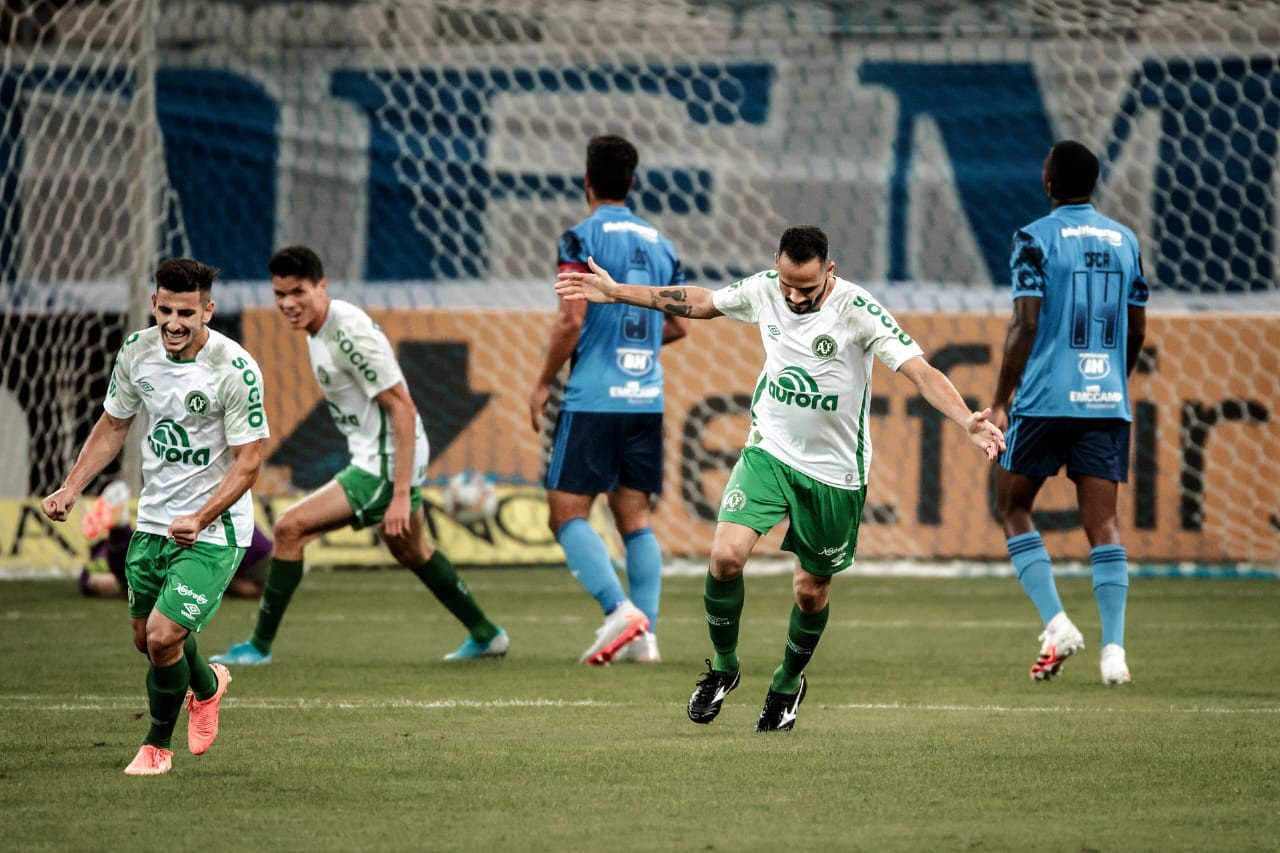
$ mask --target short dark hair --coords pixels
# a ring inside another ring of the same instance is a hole
[[[1063,200],[1085,198],[1091,195],[1096,184],[1099,174],[1099,160],[1085,145],[1073,140],[1064,140],[1055,144],[1050,151],[1046,169],[1046,175],[1052,197],[1056,200]]]
[[[780,239],[778,251],[780,255],[785,254],[793,263],[803,264],[815,258],[824,264],[828,258],[828,238],[818,226],[789,226],[783,233]]]
[[[272,276],[293,277],[314,282],[324,279],[324,272],[321,260],[313,250],[303,245],[291,245],[278,250],[268,262],[268,269]]]
[[[189,257],[164,260],[157,268],[153,277],[157,289],[161,288],[176,293],[200,292],[206,299],[211,292],[212,285],[220,273],[217,269]]]
[[[623,137],[615,135],[602,135],[591,138],[587,148],[587,175],[597,198],[610,201],[621,201],[625,199],[631,187],[639,159],[637,150],[633,144]]]

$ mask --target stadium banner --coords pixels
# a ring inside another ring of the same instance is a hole
[[[427,524],[433,540],[459,565],[469,567],[564,565],[564,554],[547,527],[548,513],[544,494],[540,488],[498,486],[498,509],[493,518],[465,526],[451,519],[442,508],[439,489],[424,490]],[[57,572],[79,569],[87,559],[89,544],[80,529],[81,512],[92,504],[91,500],[80,500],[66,523],[53,524],[39,510],[39,499],[0,499],[0,576],[16,570],[22,573]],[[326,534],[306,548],[306,561],[313,566],[386,566],[394,563],[372,529],[345,529]],[[298,500],[299,494],[256,500],[256,523],[268,533],[274,520]],[[620,559],[620,547],[606,510],[598,505],[590,518],[592,526],[602,535],[614,559]]]
[[[1280,374],[1280,315],[1198,313],[1150,315],[1144,357],[1131,382],[1134,448],[1129,483],[1120,490],[1120,523],[1131,560],[1216,563],[1280,561],[1280,418],[1276,379]],[[372,313],[396,347],[410,388],[426,423],[432,447],[432,478],[481,467],[523,484],[539,484],[542,475],[543,437],[533,431],[527,404],[553,314],[537,311],[405,309]],[[946,422],[923,401],[911,383],[877,365],[871,407],[874,460],[858,555],[866,558],[1005,559],[1004,541],[992,511],[992,471],[958,428]],[[666,489],[654,525],[664,548],[676,554],[706,554],[710,547],[720,493],[747,431],[749,404],[764,356],[755,326],[721,320],[692,323],[689,337],[661,352],[666,375]],[[261,353],[272,436],[261,495],[281,494],[318,485],[342,467],[345,450],[308,368],[305,336],[290,331],[273,310],[247,309],[243,315],[243,341],[250,352]],[[896,317],[976,408],[993,394],[1008,319],[987,314],[900,313]],[[1088,546],[1074,511],[1074,486],[1062,476],[1049,481],[1038,504],[1037,522],[1054,557],[1087,560]],[[538,562],[548,534],[541,527],[519,562]],[[1081,374],[1124,366],[1087,364],[1081,359]],[[767,551],[779,547],[781,530],[764,541]],[[1232,369],[1237,361],[1258,364],[1249,374]],[[892,307],[892,288],[879,295]]]

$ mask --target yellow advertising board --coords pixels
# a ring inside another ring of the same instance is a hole
[[[426,522],[433,540],[457,565],[487,567],[514,565],[563,565],[565,556],[547,526],[548,511],[543,491],[536,488],[499,486],[497,511],[492,519],[468,525],[458,524],[443,511],[438,490],[425,489]],[[65,570],[81,568],[87,558],[88,544],[80,530],[80,512],[90,502],[81,500],[66,523],[54,524],[42,516],[37,499],[25,500],[0,500],[0,570]],[[306,561],[313,566],[372,566],[393,564],[373,529],[343,529],[326,535],[306,547]],[[269,534],[272,521],[297,500],[297,496],[261,499],[256,502],[256,520],[261,529]],[[619,553],[617,539],[603,506],[596,508],[591,518],[592,526],[602,535],[615,559]]]

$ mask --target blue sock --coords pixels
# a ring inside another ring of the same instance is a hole
[[[1034,531],[1007,539],[1007,548],[1021,584],[1034,603],[1044,624],[1063,610],[1054,581],[1051,562],[1038,531]]]
[[[1126,603],[1129,583],[1126,551],[1122,545],[1105,545],[1093,548],[1090,553],[1091,558],[1093,587],[1102,626],[1102,645],[1115,644],[1123,647]]]
[[[631,600],[645,613],[649,620],[651,632],[656,632],[661,586],[662,557],[660,547],[651,527],[645,527],[623,536],[626,550],[626,569]]]
[[[564,550],[570,570],[590,595],[595,598],[607,615],[615,610],[626,598],[604,543],[584,518],[575,518],[565,523],[557,533],[556,538]]]

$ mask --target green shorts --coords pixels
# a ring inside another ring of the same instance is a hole
[[[153,609],[192,631],[199,632],[219,608],[225,591],[247,549],[199,542],[188,548],[182,548],[164,536],[137,531],[132,535],[126,557],[125,571],[130,616],[135,619],[146,618]]]
[[[781,462],[760,448],[746,447],[736,464],[723,494],[717,521],[744,525],[763,535],[784,519],[790,517],[790,527],[782,543],[782,549],[795,553],[802,567],[811,574],[827,576],[848,568],[853,562],[866,489],[842,489],[821,482]]]
[[[389,479],[372,474],[354,465],[350,465],[337,474],[335,478],[342,488],[355,518],[352,527],[357,530],[374,525],[381,521],[390,503],[393,491],[393,482]],[[422,504],[421,493],[417,486],[410,486],[411,513],[416,511]]]

